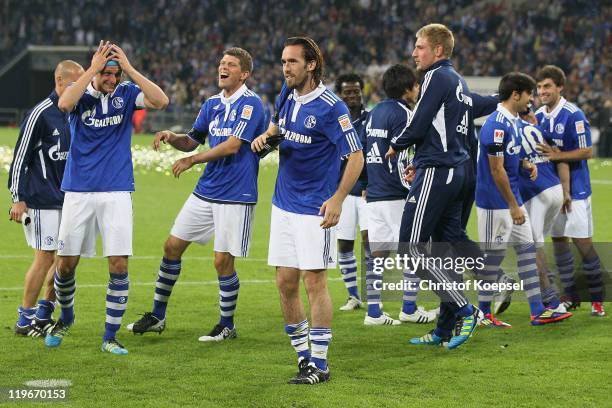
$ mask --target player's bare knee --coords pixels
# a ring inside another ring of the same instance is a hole
[[[281,295],[281,297],[291,297],[299,295],[299,271],[296,275],[284,272],[277,272],[277,276],[276,281],[279,292]]]
[[[55,251],[37,250],[35,252],[35,256],[34,260],[40,268],[46,271],[52,266],[55,259]]]
[[[128,268],[128,256],[108,256],[109,270],[110,273],[123,273],[127,272]]]
[[[184,251],[189,244],[171,235],[167,239],[164,244],[164,254],[165,258],[172,260],[180,260]]]
[[[233,274],[234,270],[234,257],[229,253],[223,253],[215,252],[214,266],[219,276],[227,276]]]
[[[79,256],[59,256],[57,262],[57,270],[59,275],[63,277],[64,276],[69,276],[74,274],[77,265],[79,260]]]
[[[304,273],[303,279],[306,291],[309,295],[314,294],[322,293],[326,290],[327,286],[326,274],[324,270],[320,271],[309,271]]]

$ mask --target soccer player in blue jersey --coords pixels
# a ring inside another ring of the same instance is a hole
[[[570,237],[580,253],[591,299],[593,316],[605,316],[603,301],[603,286],[600,259],[592,243],[593,229],[591,202],[591,187],[587,160],[592,157],[592,146],[590,125],[582,110],[561,96],[565,82],[565,74],[559,67],[548,65],[539,70],[536,76],[538,96],[543,105],[535,114],[546,139],[555,145],[557,150],[546,144],[539,144],[538,147],[543,155],[555,162],[567,162],[569,166],[569,177],[560,172],[561,181],[564,189],[564,206],[552,229],[552,234],[556,261],[566,298],[566,306],[570,309],[575,308],[580,303],[573,275],[574,261],[569,242]]]
[[[78,63],[70,60],[63,60],[57,66],[54,73],[55,86],[51,94],[26,114],[21,127],[8,177],[8,187],[11,193],[13,202],[10,212],[10,219],[18,223],[22,222],[28,245],[34,249],[34,259],[25,276],[24,291],[21,305],[18,310],[19,316],[14,329],[17,335],[37,337],[43,336],[54,323],[52,316],[55,305],[55,294],[53,286],[54,264],[64,194],[60,188],[70,141],[70,130],[66,115],[57,106],[58,100],[66,88],[81,76],[83,69]],[[36,301],[47,276],[44,299]]]
[[[251,147],[255,151],[262,151],[267,138],[280,132],[284,137],[279,150],[280,162],[273,199],[268,263],[276,268],[282,310],[286,324],[285,329],[298,356],[298,374],[289,381],[294,384],[313,384],[328,381],[330,377],[327,361],[328,348],[331,338],[332,305],[327,286],[327,269],[335,265],[335,226],[338,222],[343,202],[358,178],[364,164],[361,144],[355,131],[346,105],[332,92],[327,90],[321,81],[323,74],[323,57],[316,43],[308,37],[292,37],[285,40],[282,58],[285,83],[276,102],[275,116],[266,133],[254,140]],[[300,297],[299,281],[302,276],[310,305],[312,329],[308,323]],[[340,159],[348,155],[345,171],[339,184]]]
[[[58,347],[74,321],[75,270],[81,256],[92,256],[95,252],[95,241],[98,230],[102,237],[103,254],[108,260],[110,278],[106,298],[106,320],[101,350],[112,354],[125,355],[128,351],[115,339],[127,305],[128,295],[128,257],[132,255],[132,207],[131,194],[134,190],[134,180],[131,156],[132,117],[135,110],[140,108],[163,109],[168,105],[168,98],[160,88],[137,71],[131,64],[122,49],[117,45],[101,41],[91,60],[91,65],[76,82],[65,90],[57,103],[61,111],[70,113],[69,117],[72,139],[61,187],[65,194],[58,244],[58,263],[55,275],[55,288],[57,299],[61,307],[61,316],[46,337],[45,342],[48,347]],[[124,71],[134,82],[120,81]]]
[[[400,231],[401,214],[404,208],[410,185],[404,180],[404,170],[408,164],[407,151],[403,151],[398,158],[386,158],[381,154],[387,151],[391,140],[402,133],[408,125],[412,113],[411,108],[416,102],[419,91],[419,86],[415,72],[406,66],[398,64],[387,69],[382,78],[382,85],[387,98],[376,105],[366,118],[365,132],[367,143],[366,165],[369,176],[367,185],[368,221],[370,235],[372,258],[387,258],[391,251],[397,251]],[[382,311],[380,285],[383,278],[382,274],[375,274],[371,259],[367,269],[366,283],[368,308],[364,321],[364,325],[398,325],[402,322],[427,323],[434,321],[437,316],[436,312],[425,310],[421,307],[417,309],[416,298],[419,278],[407,268],[404,272],[404,280],[408,286],[404,293],[403,306],[397,321]]]
[[[358,224],[361,234],[362,248],[367,266],[370,259],[370,251],[368,243],[368,220],[365,196],[365,190],[367,183],[366,167],[364,166],[359,178],[344,201],[339,221],[337,227],[338,251],[338,261],[343,280],[348,293],[347,302],[338,309],[344,311],[359,309],[362,305],[357,280],[357,261],[354,250],[356,231]],[[361,145],[365,146],[363,127],[365,126],[365,119],[368,112],[363,106],[362,93],[364,82],[358,74],[350,73],[339,75],[335,82],[335,90],[348,107],[354,129],[360,137]],[[342,160],[342,173],[347,161]]]
[[[465,80],[453,68],[450,59],[454,46],[454,36],[446,26],[439,24],[430,24],[417,31],[413,55],[418,70],[423,73],[419,99],[415,107],[411,121],[406,130],[392,139],[387,158],[416,144],[416,150],[413,163],[417,171],[404,209],[400,230],[400,244],[406,243],[412,256],[419,257],[426,251],[424,245],[434,236],[446,243],[452,244],[465,239],[461,224],[462,209],[467,188],[465,163],[470,159],[465,146],[465,139],[473,116],[472,108],[473,102]],[[434,267],[417,272],[436,284],[436,294],[441,297],[440,315],[436,329],[421,337],[410,340],[414,344],[439,345],[448,342],[448,347],[453,349],[467,341],[472,335],[482,316],[481,312],[471,305],[463,293],[452,286],[455,281],[454,271],[446,271]],[[451,336],[455,327],[459,329]]]
[[[173,287],[181,272],[181,257],[190,244],[194,242],[204,245],[214,237],[214,264],[219,280],[220,320],[208,334],[198,339],[204,342],[236,338],[234,317],[240,285],[234,264],[235,257],[247,257],[249,249],[255,205],[257,200],[257,182],[259,159],[250,149],[251,141],[266,130],[265,114],[261,99],[245,85],[253,70],[252,56],[245,50],[235,47],[224,51],[218,70],[218,82],[222,92],[208,99],[202,106],[191,131],[186,134],[178,135],[168,130],[157,133],[153,147],[158,151],[160,143],[167,143],[180,151],[193,151],[208,139],[210,150],[183,158],[174,163],[172,171],[176,177],[197,163],[208,163],[192,194],[184,204],[164,245],[164,255],[161,261],[157,279],[152,312],[146,312],[138,322],[128,325],[128,329],[140,334],[150,331],[161,333],[164,329],[167,304]]]
[[[522,145],[518,128],[519,124],[518,112],[525,111],[535,88],[535,81],[526,74],[513,72],[503,76],[499,85],[499,104],[496,111],[488,117],[480,132],[480,147],[477,174],[476,199],[478,222],[479,241],[485,244],[485,266],[480,276],[487,281],[494,281],[497,277],[500,265],[505,255],[506,248],[510,243],[516,251],[518,272],[530,306],[532,325],[542,325],[559,321],[570,317],[572,313],[560,313],[544,307],[541,295],[539,278],[537,272],[535,247],[529,217],[524,207],[519,188],[519,170],[521,166],[529,172],[529,178],[534,181],[537,177],[537,167],[528,160],[521,160]],[[493,290],[482,290],[479,294],[479,307],[485,315],[487,326],[504,328],[510,325],[499,320],[492,314],[491,305]]]
[[[553,163],[537,151],[537,145],[546,143],[542,132],[539,128],[533,112],[529,111],[529,113],[521,114],[521,119],[517,123],[522,149],[522,155],[537,167],[538,178],[531,180],[529,172],[522,169],[519,173],[519,190],[528,215],[536,247],[536,259],[540,279],[543,302],[551,306],[555,311],[566,312],[565,306],[560,302],[558,290],[555,283],[554,274],[547,269],[544,247],[544,238],[550,234],[551,229],[563,205],[563,192],[560,180]],[[567,167],[567,163],[557,163],[558,168]]]

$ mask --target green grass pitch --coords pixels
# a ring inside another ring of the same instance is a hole
[[[4,219],[1,224],[2,240],[0,247],[0,389],[23,387],[25,381],[48,379],[70,379],[69,400],[63,406],[86,407],[232,406],[239,407],[468,407],[491,406],[526,407],[546,406],[611,407],[612,364],[610,318],[592,319],[587,303],[566,323],[536,328],[529,325],[527,304],[515,303],[502,317],[513,324],[513,329],[500,331],[480,329],[466,345],[454,351],[437,348],[417,348],[407,345],[408,338],[430,331],[431,326],[363,327],[363,312],[337,312],[346,296],[339,270],[329,270],[329,285],[334,304],[333,340],[329,352],[332,382],[314,387],[286,385],[286,380],[296,372],[295,355],[284,332],[273,269],[266,264],[271,198],[276,172],[275,166],[265,166],[259,171],[260,197],[256,212],[250,258],[236,261],[241,283],[236,319],[238,339],[221,344],[201,344],[196,338],[207,333],[218,320],[218,289],[212,261],[212,246],[193,245],[185,255],[181,277],[174,289],[168,310],[167,329],[162,335],[134,336],[122,328],[118,337],[131,352],[125,358],[100,352],[106,284],[108,277],[105,258],[83,259],[77,269],[76,323],[59,349],[47,350],[40,339],[16,338],[12,331],[22,294],[23,276],[31,261],[31,250],[26,247],[21,227]],[[142,312],[149,311],[163,244],[176,214],[196,183],[199,172],[187,172],[178,180],[158,171],[136,171],[134,256],[130,261],[130,295],[124,325],[137,319]],[[593,200],[596,240],[611,242],[612,165],[604,160],[592,160]],[[1,129],[0,146],[14,146],[17,129]],[[385,310],[396,316],[400,303],[385,303]],[[135,145],[148,145],[151,136],[135,136]],[[7,173],[0,165],[0,184],[7,186]],[[471,217],[470,235],[475,238],[475,217]],[[5,189],[5,210],[10,204],[9,192]],[[14,406],[29,406],[26,401]]]

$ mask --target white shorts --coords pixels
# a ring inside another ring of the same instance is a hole
[[[591,238],[593,235],[593,223],[591,201],[591,197],[580,200],[572,200],[571,209],[570,213],[560,213],[553,226],[551,232],[552,237],[586,238]]]
[[[296,268],[300,270],[319,270],[331,268],[335,268],[336,262],[336,233],[335,228],[324,229],[320,226],[323,216],[291,213],[272,205],[268,265]]]
[[[214,237],[214,252],[228,252],[235,257],[244,257],[248,256],[250,244],[255,205],[239,204],[227,204],[215,203],[203,200],[191,194],[186,201],[176,218],[170,234],[185,241],[194,242],[205,245]]]
[[[525,222],[521,225],[514,225],[509,209],[497,209],[493,210],[487,209],[477,208],[478,226],[479,241],[485,244],[487,249],[495,250],[506,249],[508,244],[525,243],[534,243],[533,235],[529,216],[524,206],[520,206],[521,209],[525,215]]]
[[[102,238],[103,256],[132,256],[132,235],[133,225],[131,192],[66,192],[62,212],[62,220],[59,231],[58,254],[64,256],[76,256],[91,257],[95,255],[96,249],[96,236],[99,231]]]
[[[61,209],[29,209],[28,214],[31,221],[27,226],[23,225],[26,240],[29,246],[34,249],[48,251],[56,251],[58,246],[58,235],[61,218]]]
[[[536,246],[541,247],[544,245],[545,237],[549,234],[554,223],[560,212],[563,202],[563,191],[561,185],[556,185],[545,190],[529,200],[524,204],[530,219],[533,236]]]
[[[343,203],[341,215],[337,227],[337,239],[344,240],[354,241],[356,237],[356,228],[358,224],[361,232],[368,229],[367,203],[364,198],[351,195],[348,195]]]
[[[370,245],[371,252],[384,251],[397,251],[398,247],[400,227],[405,203],[406,200],[400,199],[401,200],[381,201],[371,202],[367,203],[368,211],[368,238]]]

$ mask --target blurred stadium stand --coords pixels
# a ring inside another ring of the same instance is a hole
[[[326,83],[331,86],[336,75],[350,70],[366,76],[365,98],[368,104],[373,105],[383,97],[380,87],[380,75],[390,63],[402,62],[410,65],[415,31],[426,22],[441,22],[451,27],[457,37],[453,60],[459,72],[467,76],[496,78],[509,71],[517,70],[533,74],[542,66],[551,63],[561,66],[569,77],[564,95],[583,109],[594,127],[601,128],[600,153],[610,156],[610,112],[612,104],[612,3],[604,0],[486,1],[453,0],[435,3],[427,0],[276,0],[244,1],[198,0],[135,0],[128,3],[121,0],[4,0],[0,0],[0,85],[5,96],[0,97],[0,122],[26,108],[50,91],[50,74],[39,63],[45,45],[67,46],[74,51],[97,45],[100,39],[115,41],[125,50],[133,65],[163,87],[172,100],[167,112],[149,115],[145,122],[145,130],[165,128],[173,125],[188,129],[201,102],[218,91],[216,84],[217,63],[222,50],[230,46],[240,46],[250,51],[255,61],[255,72],[248,85],[263,96],[268,109],[282,82],[280,59],[283,40],[291,35],[310,35],[320,44],[326,59]],[[57,53],[42,64],[47,67],[57,60],[75,54]],[[487,91],[495,81],[479,80],[484,84],[479,90]],[[15,69],[5,69],[20,55],[24,55]],[[88,55],[77,59],[88,65]]]

